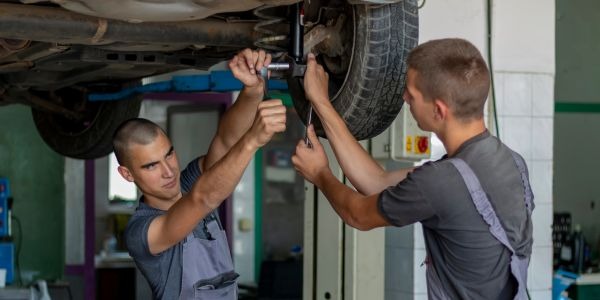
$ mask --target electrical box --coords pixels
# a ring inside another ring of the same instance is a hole
[[[408,105],[404,105],[396,118],[389,127],[381,134],[371,140],[371,153],[374,158],[379,159],[391,159],[401,161],[415,161],[430,158],[431,152],[431,133],[421,130],[412,116]]]

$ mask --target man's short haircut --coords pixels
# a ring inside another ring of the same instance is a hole
[[[164,131],[156,124],[146,119],[140,118],[134,118],[124,121],[116,130],[113,137],[113,148],[116,158],[120,165],[124,165],[128,159],[128,149],[132,143],[143,145],[147,145],[154,141],[161,131],[164,135]]]
[[[431,40],[416,47],[409,53],[407,61],[409,69],[416,71],[416,86],[427,100],[440,99],[446,102],[457,119],[466,120],[483,117],[484,105],[489,92],[490,82],[489,71],[485,62],[477,48],[473,44],[463,39],[453,38],[445,39]]]

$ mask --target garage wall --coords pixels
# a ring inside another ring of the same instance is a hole
[[[586,239],[599,251],[600,245],[600,223],[597,218],[600,202],[600,160],[597,156],[600,152],[600,136],[598,132],[600,125],[600,86],[598,82],[600,75],[600,25],[600,2],[592,0],[582,0],[578,1],[556,0],[557,15],[556,30],[557,67],[555,97],[556,104],[555,133],[555,177],[554,182],[555,212],[567,211],[571,213],[573,224],[581,224]]]
[[[551,234],[552,212],[552,179],[554,104],[553,98],[555,66],[555,12],[554,1],[546,0],[519,1],[515,0],[497,1],[489,1],[492,24],[492,61],[495,79],[499,137],[510,147],[517,151],[525,158],[529,168],[532,187],[536,197],[536,208],[532,217],[534,228],[534,247],[529,269],[528,288],[532,299],[551,299],[552,249]],[[465,38],[477,46],[487,60],[487,40],[488,0],[469,0],[461,1],[439,0],[426,2],[420,12],[420,43],[431,39],[453,37]],[[386,230],[386,265],[391,267],[386,268],[386,299],[426,299],[425,267],[419,267],[426,257],[421,228],[419,224],[407,228]],[[488,124],[493,124],[493,119],[488,116]]]
[[[62,277],[64,265],[64,212],[65,194],[64,171],[64,158],[60,156],[47,147],[37,133],[28,107],[20,105],[0,106],[0,119],[2,123],[0,130],[0,176],[9,178],[14,199],[14,213],[21,221],[23,232],[23,245],[20,255],[21,272],[26,285],[33,279],[56,279]]]

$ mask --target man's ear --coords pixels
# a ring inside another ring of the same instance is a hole
[[[448,114],[450,113],[450,110],[448,106],[445,102],[440,99],[435,99],[434,102],[434,115],[437,121],[438,120],[444,120],[448,118]]]
[[[122,177],[126,180],[133,183],[134,179],[131,173],[128,169],[127,167],[122,166],[118,166],[118,171]]]

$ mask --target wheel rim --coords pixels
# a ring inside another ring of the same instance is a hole
[[[355,9],[350,5],[346,4],[342,13],[350,17],[346,18],[340,38],[344,46],[348,45],[348,47],[344,47],[344,52],[342,56],[331,57],[324,55],[318,58],[320,63],[329,74],[329,88],[331,100],[333,103],[339,97],[347,82],[349,77],[350,67],[354,59],[354,52],[356,45],[356,21],[355,23],[356,14]],[[340,15],[334,17],[336,18]]]

